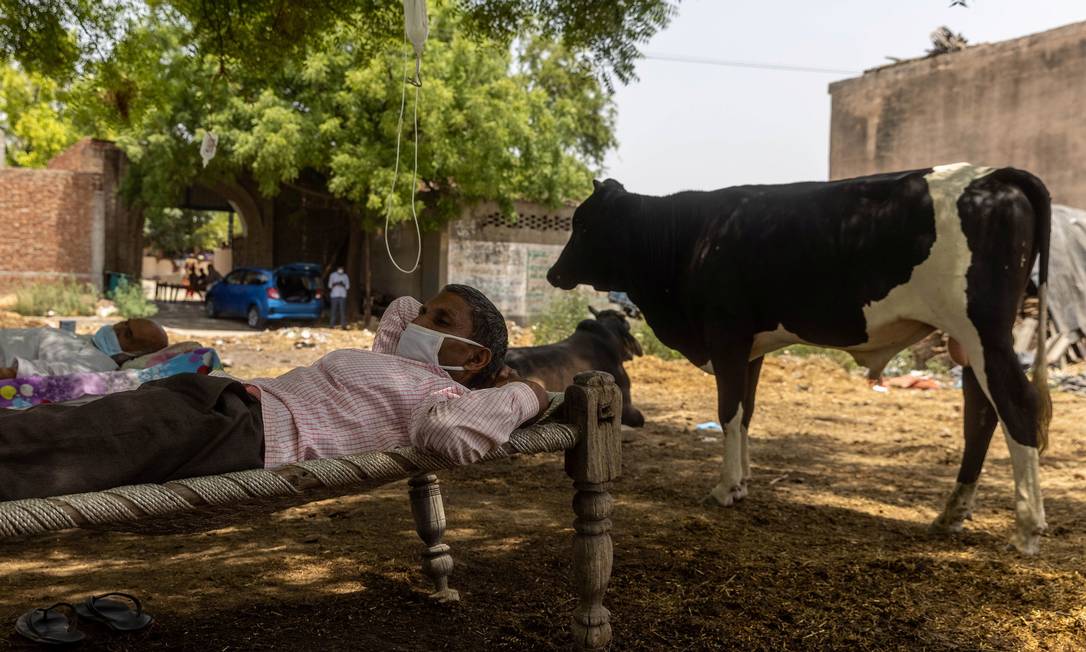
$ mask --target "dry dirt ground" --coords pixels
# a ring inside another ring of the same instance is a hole
[[[925,531],[953,484],[961,449],[960,392],[952,390],[876,392],[826,359],[779,356],[766,363],[752,432],[754,482],[749,499],[732,509],[702,508],[699,500],[715,482],[722,444],[694,424],[716,419],[712,379],[686,363],[643,358],[629,365],[635,402],[649,419],[646,428],[624,446],[624,476],[613,484],[615,565],[606,603],[611,610],[616,650],[790,649],[890,650],[895,649],[1086,650],[1086,399],[1057,392],[1051,447],[1042,460],[1049,527],[1040,557],[1026,560],[1004,546],[1013,523],[1011,471],[1005,446],[997,433],[979,492],[976,518],[963,536],[936,539]],[[567,648],[573,594],[570,586],[571,490],[557,454],[464,468],[441,475],[450,524],[446,537],[457,563],[452,582],[464,598],[458,605],[429,604],[404,484],[289,508],[248,507],[236,512],[0,542],[0,620],[9,630],[22,610],[108,591],[128,591],[140,596],[158,621],[146,632],[125,636],[87,625],[86,649],[255,650],[526,650]],[[218,345],[236,375],[264,375],[313,360],[332,346],[365,346],[369,335],[311,330],[329,340],[295,349],[301,329],[291,338],[281,331],[222,340]],[[21,638],[0,634],[0,648],[24,649]]]

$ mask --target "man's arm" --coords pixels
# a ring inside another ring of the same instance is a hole
[[[67,359],[61,360],[49,360],[43,359],[29,360],[17,357],[15,369],[17,377],[66,375],[71,373],[90,372],[116,371],[118,366],[112,359],[96,349],[91,348],[77,352]]]
[[[17,377],[64,375],[83,372],[117,371],[118,366],[111,357],[102,352],[86,340],[51,330],[44,330],[41,334],[36,353],[27,352],[15,357],[14,365]]]
[[[383,314],[377,330],[371,350],[380,353],[395,354],[400,337],[409,323],[418,317],[422,304],[411,296],[404,296],[393,301]]]
[[[459,464],[473,463],[492,450],[508,441],[509,436],[516,427],[539,414],[547,405],[541,403],[534,388],[528,382],[512,382],[504,387],[476,390],[460,396],[440,395],[416,408],[409,427],[410,439],[415,446]]]

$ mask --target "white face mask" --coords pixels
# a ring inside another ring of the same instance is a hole
[[[399,356],[425,363],[434,365],[446,371],[463,371],[465,367],[443,365],[439,364],[439,352],[445,338],[457,340],[481,348],[487,348],[482,345],[469,339],[456,336],[432,330],[412,323],[408,325],[401,335],[396,352]]]

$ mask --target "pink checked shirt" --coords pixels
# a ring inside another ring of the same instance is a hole
[[[537,413],[540,406],[532,389],[522,383],[512,383],[500,388],[470,390],[456,382],[441,368],[394,355],[400,338],[408,323],[418,316],[421,304],[410,296],[394,300],[382,318],[371,351],[345,349],[329,353],[310,366],[294,369],[277,378],[251,381],[260,390],[265,441],[265,467],[270,468],[301,460],[335,457],[413,445],[461,464],[471,463],[505,442],[516,427]]]

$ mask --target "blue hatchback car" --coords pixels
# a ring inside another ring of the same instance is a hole
[[[282,266],[273,270],[265,268],[239,268],[232,271],[221,280],[213,284],[206,292],[205,309],[208,317],[244,317],[251,328],[262,329],[268,322],[287,319],[296,320],[319,320],[323,307],[321,268],[316,264],[296,263]]]

